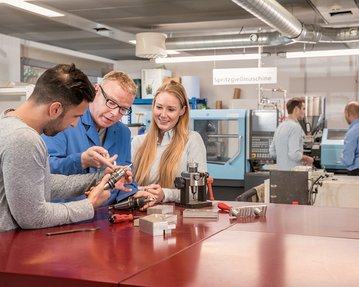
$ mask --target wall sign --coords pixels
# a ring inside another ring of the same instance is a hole
[[[213,69],[213,85],[223,85],[256,84],[270,84],[277,83],[277,67],[269,67],[267,68],[244,68],[222,69]]]

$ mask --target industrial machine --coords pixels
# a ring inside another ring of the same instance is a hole
[[[268,110],[251,110],[248,112],[247,123],[247,158],[249,161],[251,167],[251,171],[256,171],[261,170],[264,164],[271,164],[275,162],[275,159],[272,158],[269,153],[269,148],[271,143],[273,139],[274,133],[278,125],[278,110],[274,109]]]
[[[305,118],[300,123],[306,135],[313,136],[313,137],[324,128],[325,122],[325,105],[326,101],[325,97],[313,96],[305,96]]]
[[[326,125],[325,107],[326,101],[326,97],[314,96],[305,96],[305,116],[303,120],[299,121],[305,134],[304,143],[304,154],[313,157],[314,161],[313,165],[317,168],[321,168],[320,161],[320,144],[322,137],[323,130]]]
[[[191,110],[190,116],[191,116],[192,129],[200,133],[207,149],[207,156],[208,172],[215,180],[220,179],[244,180],[244,175],[249,169],[246,159],[246,143],[245,139],[246,131],[246,110],[240,109],[227,109],[223,110]]]
[[[347,129],[332,129],[324,128],[321,143],[321,167],[327,170],[331,170],[337,172],[346,170],[346,167],[342,164],[341,160],[341,156],[344,146],[344,139]]]
[[[212,206],[212,202],[207,201],[207,180],[208,176],[209,176],[207,172],[198,172],[198,163],[194,162],[189,162],[187,165],[187,171],[181,173],[181,177],[175,177],[175,187],[181,190],[180,201],[178,205],[186,208],[198,208]]]

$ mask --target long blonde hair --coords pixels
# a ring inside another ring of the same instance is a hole
[[[173,130],[173,137],[169,145],[164,152],[160,160],[159,169],[159,183],[162,187],[169,188],[174,188],[174,180],[178,171],[178,166],[188,139],[189,132],[188,128],[189,120],[189,105],[185,89],[181,84],[174,81],[169,82],[164,84],[157,90],[152,103],[152,110],[153,110],[156,102],[156,98],[160,93],[167,92],[176,97],[180,101],[181,108],[185,107],[184,113],[179,119]],[[146,185],[150,184],[149,179],[149,175],[151,167],[156,155],[157,147],[157,142],[160,131],[154,119],[153,113],[152,116],[150,127],[144,141],[139,148],[134,158],[134,163],[135,167],[134,172],[134,176],[139,185]]]

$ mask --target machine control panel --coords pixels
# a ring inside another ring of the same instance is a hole
[[[248,147],[249,147],[247,156],[249,160],[264,162],[269,162],[274,160],[269,153],[269,148],[273,139],[274,133],[276,128],[278,124],[278,110],[251,110],[249,114],[249,124]]]
[[[275,133],[267,133],[269,134],[263,133],[258,133],[260,132],[256,133],[252,133],[251,141],[250,146],[250,159],[267,159],[267,160],[271,159],[271,157],[269,153],[269,148],[271,143],[273,139],[273,134]]]

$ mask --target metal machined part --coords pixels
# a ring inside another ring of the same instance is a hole
[[[172,230],[176,228],[177,220],[177,215],[173,214],[151,214],[144,217],[139,218],[139,227],[140,231],[147,233],[153,236],[159,236],[167,234],[171,234]]]
[[[124,176],[125,176],[126,171],[126,167],[127,168],[132,166],[132,162],[131,164],[123,168],[117,169],[112,173],[110,178],[106,184],[104,185],[104,189],[110,189],[114,188],[116,183]]]
[[[264,216],[266,215],[267,207],[266,205],[255,205],[251,206],[243,206],[235,208],[232,207],[230,210],[230,216],[235,217],[251,217]]]
[[[109,206],[109,209],[122,210],[128,209],[132,210],[136,209],[141,208],[150,202],[155,201],[155,199],[153,198],[145,198],[144,196],[138,197],[130,196],[127,200],[123,201],[113,205],[114,206]]]

